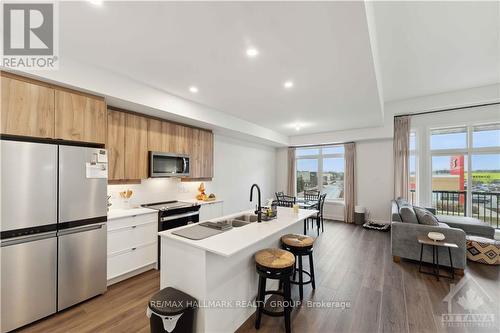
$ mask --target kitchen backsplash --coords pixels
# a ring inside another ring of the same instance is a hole
[[[125,200],[120,197],[119,192],[129,189],[133,191],[133,195],[130,199],[130,206],[133,207],[146,203],[160,202],[170,200],[195,199],[200,182],[181,182],[179,178],[159,178],[157,179],[148,179],[142,180],[140,184],[108,185],[108,193],[111,197],[111,201],[112,205],[109,209],[125,208],[124,201]],[[210,191],[210,182],[204,182],[207,191]]]

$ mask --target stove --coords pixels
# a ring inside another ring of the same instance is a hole
[[[142,207],[158,210],[158,230],[159,232],[199,222],[199,212],[200,204],[178,201],[167,201],[165,202],[160,202],[142,205]],[[158,235],[158,259],[157,263],[158,269],[160,268],[161,250],[161,241]]]
[[[142,205],[142,207],[153,209],[161,211],[165,211],[180,208],[197,206],[197,204],[187,202],[177,201],[165,201],[167,202],[163,202],[147,204]]]

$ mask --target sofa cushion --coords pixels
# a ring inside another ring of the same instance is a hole
[[[450,228],[450,226],[445,223],[439,222],[438,221],[439,227],[446,228]]]
[[[399,211],[399,213],[403,222],[408,223],[413,223],[417,224],[419,223],[417,217],[413,208],[411,205],[403,205],[405,206],[400,206]]]
[[[396,199],[396,201],[398,205],[399,209],[400,208],[403,206],[405,206],[410,205],[405,198],[401,197],[400,197]]]
[[[436,215],[438,221],[444,223],[448,224],[451,228],[458,228],[463,230],[469,235],[473,235],[494,239],[495,229],[484,222],[476,218],[460,216],[442,215]]]
[[[414,210],[418,220],[418,223],[421,224],[435,226],[439,226],[439,222],[437,218],[432,213],[427,210],[423,208],[418,207],[414,207]]]
[[[399,214],[399,208],[396,201],[392,199],[391,204],[391,220],[394,222],[402,222],[402,220]]]

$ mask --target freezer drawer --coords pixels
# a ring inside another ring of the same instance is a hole
[[[1,222],[0,227],[1,231],[38,227],[57,223],[57,146],[46,144],[1,140],[1,208]]]
[[[92,148],[73,146],[67,146],[61,145],[59,148],[59,223],[77,221],[106,216],[107,214],[107,178],[87,178],[86,169],[86,163],[95,162],[98,156],[106,150]]]
[[[1,256],[1,332],[6,332],[40,319],[56,312],[56,299],[57,243],[56,232],[48,234],[41,234],[20,239],[13,239],[2,241]]]
[[[69,229],[59,232],[58,250],[59,254],[58,259],[58,311],[105,292],[107,288],[106,277],[107,268],[106,265],[106,244],[107,232],[105,223]]]

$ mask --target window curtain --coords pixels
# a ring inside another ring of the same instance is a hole
[[[296,149],[292,147],[288,148],[288,167],[287,188],[287,194],[293,196],[295,196],[295,186],[296,164],[296,160],[295,162],[296,154]]]
[[[344,145],[345,153],[344,188],[344,198],[345,202],[344,209],[344,219],[346,223],[354,223],[355,195],[355,150],[355,143],[348,143]]]
[[[409,157],[410,123],[410,116],[394,117],[394,139],[393,143],[394,165],[394,199],[401,197],[407,199],[408,194],[409,176]]]

